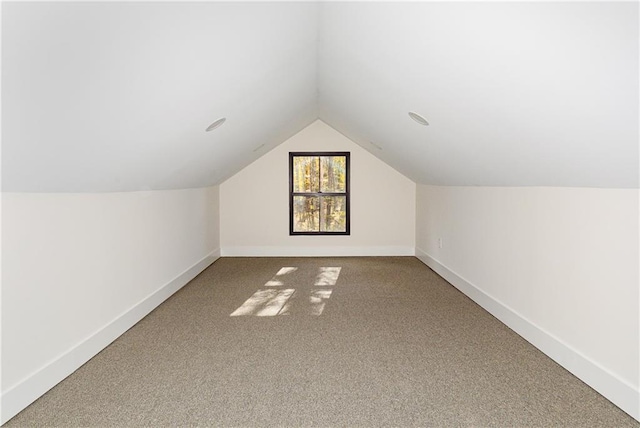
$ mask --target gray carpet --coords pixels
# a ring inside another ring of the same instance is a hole
[[[277,426],[305,427],[318,426],[372,426],[627,427],[639,427],[638,423],[518,336],[413,257],[363,258],[222,258],[106,349],[6,424],[10,426],[232,426],[236,427]],[[330,275],[322,279],[322,267],[341,267],[335,286]],[[257,291],[261,297],[251,306],[243,305]],[[295,290],[288,300],[276,297],[284,290]],[[276,276],[281,267],[297,267],[295,271]],[[241,316],[229,316],[241,307]]]

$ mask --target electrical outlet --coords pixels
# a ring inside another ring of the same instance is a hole
[[[439,238],[438,241],[439,248],[443,248],[443,242],[442,238]]]

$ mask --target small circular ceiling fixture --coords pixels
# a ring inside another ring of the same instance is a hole
[[[223,117],[219,119],[218,119],[206,128],[206,132],[209,132],[221,126],[226,120],[227,119]]]
[[[417,113],[413,112],[409,112],[408,115],[416,122],[424,126],[428,126],[429,124],[427,120],[424,117]]]

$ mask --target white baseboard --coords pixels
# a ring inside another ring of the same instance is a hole
[[[217,249],[193,265],[175,278],[116,318],[108,324],[51,362],[6,391],[2,393],[1,404],[0,425],[5,423],[37,399],[88,361],[153,310],[173,294],[180,289],[220,257],[220,250]]]
[[[297,247],[275,246],[260,246],[256,247],[246,246],[236,246],[234,247],[223,247],[220,254],[224,257],[322,257],[355,256],[414,256],[416,250],[412,247],[398,246],[362,247],[342,247],[338,246],[332,247]]]
[[[550,333],[544,330],[468,281],[417,247],[415,253],[416,257],[454,286],[510,328],[548,356],[634,418],[640,421],[640,390],[619,377],[562,341]]]

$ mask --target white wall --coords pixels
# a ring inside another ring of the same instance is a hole
[[[265,256],[378,255],[414,255],[415,239],[415,183],[399,173],[323,122],[318,120],[220,185],[221,223],[221,251],[224,256]],[[289,236],[289,162],[289,151],[350,151],[351,208],[351,236]]]
[[[93,356],[219,257],[219,188],[213,187],[187,190],[89,194],[47,194],[3,193],[2,198],[2,423],[10,418]]]
[[[416,252],[419,258],[532,343],[637,419],[640,418],[638,386],[640,353],[639,348],[639,191],[634,189],[439,187],[419,184],[417,192]]]

